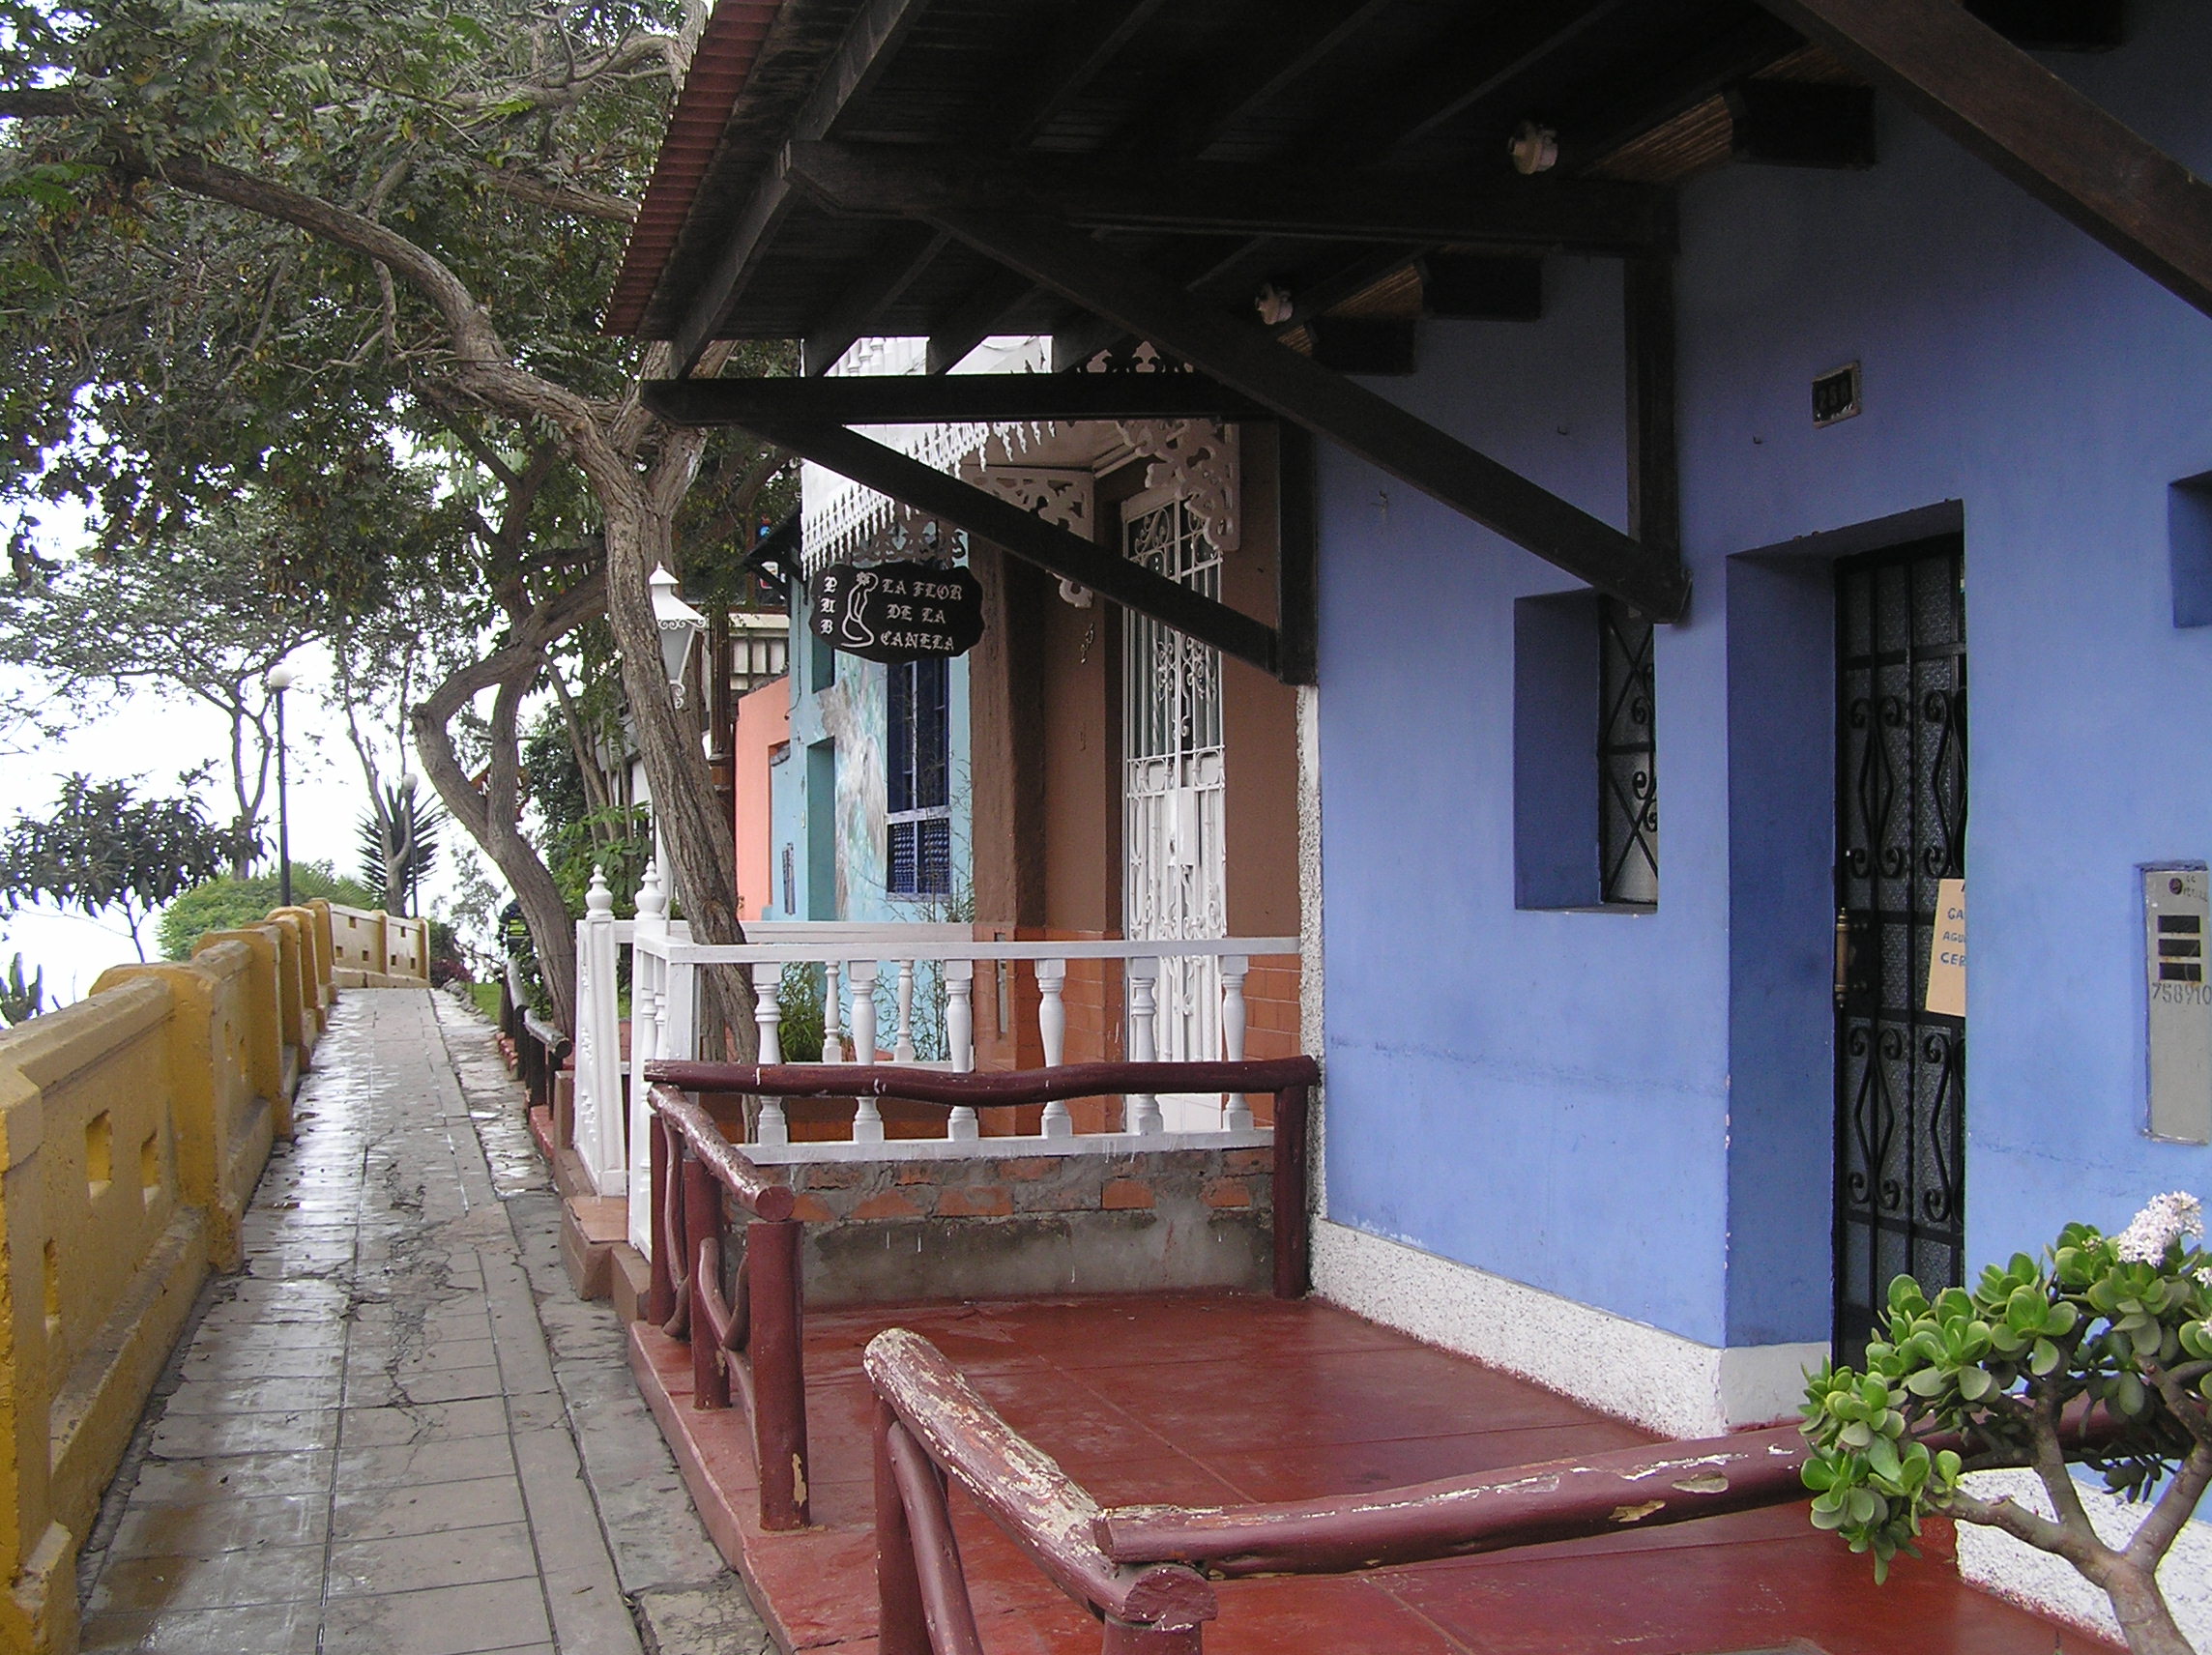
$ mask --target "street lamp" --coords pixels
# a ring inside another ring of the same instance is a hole
[[[284,713],[284,694],[296,680],[295,669],[281,661],[269,670],[264,682],[273,695],[276,714],[277,758],[280,907],[292,907],[292,884],[288,838],[288,815]]]
[[[657,566],[649,580],[654,613],[659,634],[660,646],[674,706],[680,710],[685,705],[683,683],[686,663],[694,644],[707,625],[707,617],[684,601],[678,594],[679,581],[664,566]]]

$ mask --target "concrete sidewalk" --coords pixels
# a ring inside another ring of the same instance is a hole
[[[417,989],[346,992],[298,1101],[299,1140],[273,1160],[246,1222],[247,1269],[216,1283],[150,1406],[80,1565],[84,1651],[159,1650],[163,1655],[477,1655],[496,1651],[613,1655],[747,1655],[771,1646],[739,1585],[711,1545],[625,1366],[623,1331],[606,1306],[576,1302],[558,1266],[558,1206],[530,1143],[521,1095],[502,1070],[489,1027],[449,1000]]]

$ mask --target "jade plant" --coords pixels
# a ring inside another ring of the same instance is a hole
[[[1802,1430],[1813,1445],[1802,1477],[1814,1494],[1812,1522],[1872,1555],[1877,1581],[1900,1550],[1917,1557],[1914,1542],[1926,1513],[1990,1525],[2064,1559],[2107,1594],[2134,1655],[2192,1655],[2157,1584],[2155,1572],[2212,1482],[2212,1265],[2202,1246],[2201,1205],[2179,1192],[2155,1198],[2119,1235],[2070,1224],[2039,1261],[2023,1253],[1987,1269],[1973,1289],[1948,1288],[1931,1299],[1908,1275],[1891,1283],[1883,1336],[1869,1344],[1864,1370],[1827,1365],[1809,1379]],[[2107,1545],[2094,1529],[2069,1464],[2086,1465],[2122,1500],[2149,1508],[2123,1545]],[[2032,1469],[2052,1504],[2049,1517],[2009,1497],[1986,1498],[1962,1485],[1966,1472],[2002,1467]]]

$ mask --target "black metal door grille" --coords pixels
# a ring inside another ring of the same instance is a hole
[[[1962,541],[1947,537],[1850,560],[1837,566],[1838,776],[1835,1280],[1837,1359],[1859,1361],[1893,1276],[1910,1273],[1931,1293],[1964,1280],[1965,1019],[1923,1009],[1939,879],[1963,877],[1966,804],[1966,674]]]

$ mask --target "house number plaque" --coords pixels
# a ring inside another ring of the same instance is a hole
[[[832,565],[816,577],[809,606],[809,625],[814,634],[841,652],[879,662],[893,663],[964,654],[979,641],[983,631],[981,584],[966,567],[895,561],[872,566]]]

